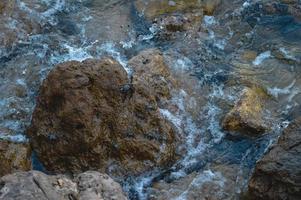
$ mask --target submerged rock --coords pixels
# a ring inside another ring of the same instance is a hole
[[[240,170],[238,165],[231,165],[223,164],[210,167],[212,169],[208,169],[201,172],[195,172],[177,180],[170,182],[161,181],[153,184],[153,186],[150,192],[149,199],[154,200],[179,199],[194,200],[198,199],[199,200],[224,200],[237,199],[236,184],[242,184],[238,177],[237,171]]]
[[[122,187],[107,175],[97,172],[89,171],[78,175],[73,179],[67,177],[63,175],[50,176],[38,171],[31,171],[29,172],[20,172],[2,177],[0,180],[0,199],[11,200],[30,200],[34,199],[45,200],[76,200],[74,199],[83,200],[125,200],[127,199],[121,188]]]
[[[254,172],[249,183],[249,194],[247,195],[249,199],[262,199],[266,200],[279,199],[285,199],[296,200],[301,198],[301,168],[300,170],[301,162],[301,117],[288,126],[285,130],[283,134],[279,139],[278,143],[273,146],[264,156],[257,164]]]
[[[269,129],[268,122],[265,118],[265,103],[268,98],[268,95],[264,89],[256,86],[252,88],[247,88],[243,93],[241,98],[236,104],[232,110],[226,115],[222,123],[222,126],[224,130],[232,132],[238,132],[245,135],[254,136],[258,135],[263,133]]]
[[[18,171],[23,171],[30,170],[31,166],[30,156],[31,152],[30,148],[28,144],[15,143],[8,141],[4,141],[0,139],[0,176],[4,176],[4,175]]]
[[[164,81],[157,81],[165,78],[167,72],[164,64],[159,65],[155,58],[136,63],[134,58],[131,62],[135,67],[137,75],[133,75],[133,82],[129,80],[126,72],[120,64],[114,60],[108,58],[101,60],[87,60],[83,62],[68,62],[58,65],[49,75],[41,87],[37,104],[32,119],[32,123],[27,132],[33,147],[41,161],[45,166],[47,170],[62,172],[70,171],[74,172],[83,171],[90,169],[108,172],[117,176],[128,175],[136,175],[157,167],[164,167],[172,164],[175,157],[175,146],[176,138],[174,128],[168,121],[161,117],[158,107],[158,100],[162,97],[168,98],[168,92]]]

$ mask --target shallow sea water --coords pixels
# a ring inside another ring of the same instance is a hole
[[[196,186],[202,188],[205,182],[212,182],[219,186],[219,192],[228,198],[237,199],[241,191],[245,189],[249,176],[256,162],[272,143],[276,141],[280,133],[300,110],[301,94],[301,73],[300,69],[301,57],[301,23],[288,16],[284,17],[280,15],[275,19],[264,15],[259,22],[253,21],[256,16],[256,4],[249,1],[237,1],[216,16],[206,16],[199,23],[201,28],[194,37],[179,33],[176,40],[161,42],[157,40],[156,35],[160,28],[146,21],[143,15],[135,10],[132,1],[108,0],[104,1],[90,0],[16,0],[10,12],[6,14],[0,24],[1,36],[8,38],[0,41],[0,138],[20,142],[28,142],[24,133],[29,124],[40,84],[54,66],[59,63],[72,60],[82,61],[89,58],[101,58],[105,56],[111,56],[121,63],[129,73],[130,71],[127,61],[141,50],[154,47],[162,50],[170,68],[178,72],[184,88],[173,92],[173,97],[170,101],[179,108],[177,112],[161,108],[161,114],[175,125],[184,143],[178,147],[182,157],[169,169],[163,171],[158,169],[137,177],[130,177],[125,180],[119,180],[131,199],[150,199],[155,182],[172,183],[192,176],[187,188],[175,194],[174,199],[189,199],[189,194]],[[262,83],[278,104],[270,108],[278,114],[271,115],[273,126],[270,132],[257,139],[231,136],[221,129],[220,122],[223,117],[236,102],[246,85],[242,84],[230,84],[235,79],[240,80],[256,81]],[[236,182],[230,191],[227,187],[227,174],[215,167],[220,165],[228,166],[233,165],[237,166]],[[247,50],[256,51],[256,56],[250,60],[242,59],[241,55]],[[189,85],[191,76],[197,84]],[[247,22],[254,27],[243,28]],[[43,169],[35,159],[37,169]],[[194,92],[186,92],[187,88]],[[227,12],[234,13],[226,15]],[[243,30],[239,31],[240,26]]]

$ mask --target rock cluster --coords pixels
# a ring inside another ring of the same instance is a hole
[[[20,172],[4,176],[0,180],[0,200],[31,200],[35,199],[44,200],[111,200],[126,200],[127,198],[123,192],[120,185],[112,180],[108,175],[97,172],[89,171],[78,175],[74,178],[69,178],[63,175],[50,176],[38,171],[31,171],[27,172]]]
[[[175,157],[176,136],[172,124],[160,116],[159,105],[161,100],[170,96],[169,92],[172,82],[167,67],[163,61],[162,54],[145,52],[129,61],[134,70],[133,77],[129,78],[123,67],[117,62],[109,58],[101,60],[87,60],[83,62],[69,62],[58,65],[48,76],[41,87],[37,105],[33,115],[31,126],[27,133],[38,157],[45,166],[47,170],[59,172],[79,172],[92,169],[117,175],[136,175],[157,167],[164,167],[172,164]]]

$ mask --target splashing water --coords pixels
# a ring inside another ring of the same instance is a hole
[[[26,127],[30,122],[30,118],[39,86],[53,66],[59,63],[73,60],[80,61],[90,58],[101,58],[105,56],[113,57],[124,67],[127,72],[131,74],[131,68],[128,64],[128,58],[134,52],[145,48],[156,47],[172,55],[173,61],[168,64],[171,69],[184,76],[178,76],[179,82],[184,83],[182,87],[174,89],[172,96],[168,103],[175,106],[178,110],[174,111],[168,107],[160,107],[160,114],[175,126],[182,141],[178,148],[181,153],[180,158],[168,169],[157,169],[137,177],[133,177],[129,180],[121,180],[125,190],[134,199],[148,199],[148,188],[151,188],[154,181],[163,180],[176,181],[195,173],[196,175],[187,187],[174,199],[181,200],[187,199],[190,191],[194,188],[201,188],[204,184],[211,182],[218,186],[222,194],[228,178],[221,172],[205,167],[214,160],[225,155],[236,161],[240,162],[236,179],[236,187],[237,193],[241,192],[241,178],[245,186],[249,174],[256,161],[270,145],[276,141],[279,134],[290,122],[285,119],[281,119],[275,123],[270,135],[260,138],[254,142],[249,139],[240,139],[239,142],[228,139],[226,132],[222,130],[220,123],[228,106],[236,102],[244,86],[228,87],[228,82],[232,74],[230,66],[231,60],[235,60],[235,54],[228,53],[228,45],[236,46],[231,41],[236,35],[232,32],[238,29],[219,20],[220,16],[205,16],[200,23],[206,34],[205,40],[202,33],[198,32],[192,37],[185,33],[176,41],[169,41],[162,45],[152,42],[156,40],[156,36],[163,29],[155,24],[149,26],[145,34],[137,34],[135,28],[130,28],[126,36],[116,41],[111,40],[103,41],[102,38],[96,39],[86,30],[89,23],[96,21],[93,25],[106,29],[112,25],[99,20],[97,12],[90,7],[89,1],[43,0],[35,3],[19,0],[16,7],[25,17],[21,18],[15,14],[5,20],[5,29],[14,32],[18,32],[12,46],[0,48],[0,62],[3,66],[0,78],[3,88],[16,84],[16,91],[3,90],[0,101],[0,139],[18,142],[29,142],[23,134]],[[288,112],[294,109],[300,93],[298,76],[292,76],[296,79],[284,87],[279,87],[266,81],[268,93],[276,99],[285,96],[285,101]],[[268,59],[273,57],[271,49],[259,54],[255,59],[250,61],[250,65],[257,69]],[[238,15],[253,6],[251,1],[241,1],[234,15]],[[279,49],[288,60],[298,61],[298,57],[291,55],[283,44]],[[195,37],[191,50],[182,47],[182,43],[190,45],[188,41]],[[195,69],[202,72],[194,77],[197,82],[189,83]],[[28,32],[25,28],[27,23],[33,28],[32,32]],[[112,5],[123,5],[121,0]],[[270,75],[263,75],[263,80],[267,80]],[[200,96],[204,97],[204,104],[199,100]],[[247,145],[239,147],[240,142]],[[240,75],[232,79],[240,79]],[[297,73],[292,69],[291,74]],[[138,16],[143,18],[143,13]],[[250,37],[256,33],[252,33]],[[185,88],[188,84],[189,88]]]

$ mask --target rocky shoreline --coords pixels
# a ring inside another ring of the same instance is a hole
[[[301,4],[300,0],[254,1],[207,0],[197,1],[161,1],[157,0],[143,1],[86,1],[79,3],[62,0],[40,3],[34,0],[6,0],[0,3],[0,28],[1,32],[0,47],[0,63],[3,67],[0,72],[1,91],[0,102],[0,199],[96,200],[151,199],[203,200],[240,199],[275,199],[296,200],[301,198],[301,122],[300,118],[301,88],[300,68],[301,60]],[[83,45],[77,49],[71,47],[68,42],[75,44],[82,40]],[[114,46],[104,40],[115,41]],[[41,45],[46,51],[42,54]]]

